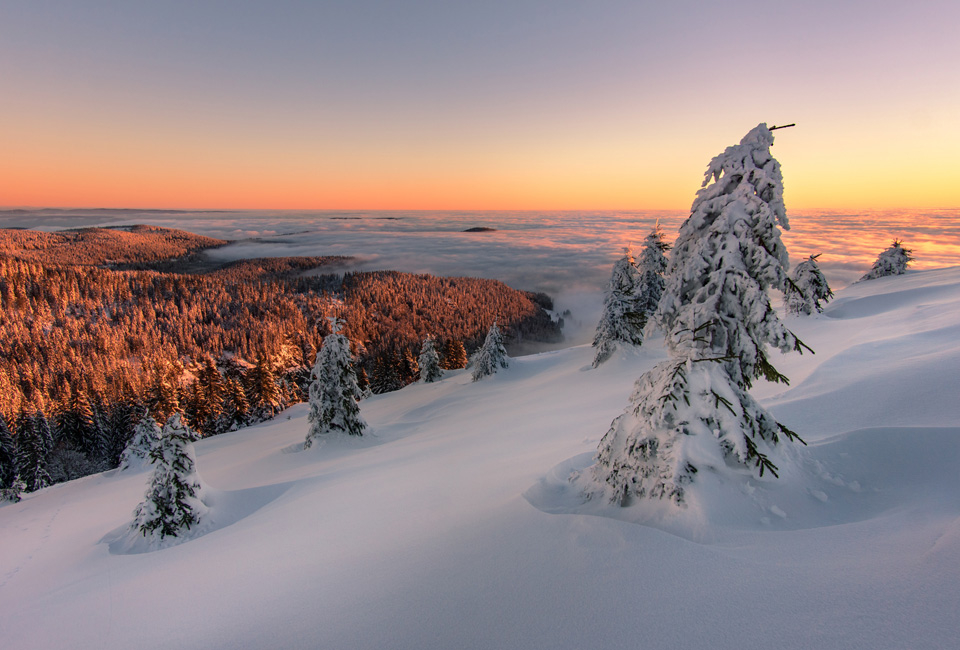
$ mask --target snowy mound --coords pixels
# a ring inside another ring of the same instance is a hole
[[[176,537],[167,537],[161,540],[149,538],[134,530],[127,524],[122,525],[105,535],[102,541],[107,544],[111,554],[120,555],[146,553],[160,550],[183,544],[231,525],[251,515],[284,493],[290,485],[279,484],[226,492],[207,489],[204,493],[204,503],[209,509],[202,521],[185,533]]]
[[[905,509],[957,514],[954,504],[960,503],[960,478],[955,465],[942,459],[960,460],[960,427],[901,427],[863,429],[842,434],[791,453],[791,464],[782,466],[780,477],[759,479],[745,472],[738,482],[712,472],[701,472],[691,505],[681,511],[666,502],[641,502],[628,507],[585,499],[575,478],[594,461],[594,454],[583,454],[558,465],[524,494],[529,503],[548,513],[602,516],[655,527],[700,543],[718,543],[729,538],[735,531],[792,530],[842,525],[894,514]],[[936,504],[925,503],[931,491],[940,493]]]
[[[846,647],[955,647],[960,575],[960,267],[873,280],[848,287],[820,315],[787,318],[787,324],[816,354],[777,356],[777,368],[793,380],[790,386],[757,384],[751,394],[810,444],[791,447],[794,462],[781,462],[781,477],[720,482],[705,474],[701,499],[674,518],[654,508],[583,502],[566,478],[589,464],[610,422],[624,410],[635,379],[666,356],[653,336],[637,351],[619,351],[598,369],[589,369],[593,348],[580,347],[512,359],[509,368],[475,383],[465,370],[360,403],[373,436],[359,444],[329,444],[298,453],[308,428],[306,404],[295,407],[275,421],[195,443],[197,471],[208,487],[210,524],[202,535],[154,552],[138,553],[111,545],[111,532],[128,527],[151,473],[110,472],[47,488],[0,508],[0,637],[7,648],[477,648]]]

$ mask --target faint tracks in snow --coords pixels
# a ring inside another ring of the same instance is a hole
[[[59,505],[44,526],[40,537],[33,549],[22,560],[17,563],[15,567],[6,572],[0,582],[0,589],[4,588],[22,569],[29,565],[35,555],[41,551],[46,545],[51,535],[54,522],[57,518],[63,508],[63,504]]]

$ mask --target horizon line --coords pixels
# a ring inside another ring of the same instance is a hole
[[[15,206],[0,206],[0,212],[80,211],[103,212],[155,212],[178,213],[219,213],[242,212],[500,212],[585,212],[589,211],[602,212],[689,212],[689,207],[640,207],[599,208],[595,207],[561,208],[538,207],[534,208],[406,208],[337,207],[329,208],[304,207],[288,208],[249,207],[186,208],[170,207],[143,207],[37,206],[13,205]],[[909,206],[861,207],[811,207],[793,208],[792,211],[865,211],[932,210],[960,211],[960,206]]]

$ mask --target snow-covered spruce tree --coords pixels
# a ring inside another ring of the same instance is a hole
[[[663,232],[658,222],[649,235],[645,238],[643,248],[636,264],[639,277],[638,290],[639,305],[644,325],[649,317],[655,313],[665,286],[665,273],[668,266],[668,260],[665,253],[673,247],[663,241]]]
[[[487,376],[495,374],[500,368],[509,368],[509,358],[505,349],[502,335],[495,321],[491,326],[481,348],[477,351],[472,360],[473,371],[472,380],[477,381]]]
[[[419,374],[420,379],[425,383],[431,383],[437,381],[442,378],[442,369],[440,368],[439,355],[435,346],[435,341],[433,337],[428,337],[423,342],[420,354],[418,358]]]
[[[146,465],[150,462],[150,453],[154,446],[163,434],[160,427],[153,417],[146,415],[135,425],[133,436],[121,455],[119,468],[121,471],[128,470],[137,470]]]
[[[901,240],[894,240],[891,246],[880,253],[871,270],[859,279],[858,282],[889,276],[905,274],[908,265],[914,259],[911,254],[913,250],[903,248]]]
[[[611,501],[626,505],[636,498],[668,499],[679,505],[685,504],[687,487],[701,471],[727,472],[736,465],[777,476],[777,468],[770,456],[780,439],[800,440],[796,434],[774,420],[747,392],[755,378],[787,382],[766,357],[768,344],[782,351],[801,351],[804,346],[779,320],[765,291],[770,287],[783,290],[786,283],[787,254],[777,225],[787,228],[779,163],[768,152],[774,137],[764,123],[749,132],[738,145],[728,148],[711,162],[687,220],[682,224],[668,267],[665,290],[655,317],[666,333],[670,359],[640,377],[626,412],[615,420],[601,442],[592,475]]]
[[[593,366],[597,367],[611,356],[621,343],[640,345],[643,340],[643,329],[646,318],[644,314],[639,293],[639,274],[635,266],[631,250],[627,248],[625,255],[615,263],[606,290],[604,300],[604,309],[597,327],[592,345],[596,349]]]
[[[819,255],[810,255],[810,257],[796,266],[786,290],[785,296],[786,308],[788,313],[799,315],[809,315],[823,311],[822,303],[829,301],[834,295],[816,261]]]
[[[357,403],[362,397],[352,363],[348,339],[340,331],[341,320],[332,319],[332,332],[325,337],[311,374],[312,382],[309,388],[309,400],[310,410],[308,416],[309,428],[303,448],[308,448],[332,434],[342,433],[361,437],[366,426]]]
[[[153,474],[144,499],[135,510],[131,530],[154,542],[161,541],[166,537],[178,537],[190,529],[200,524],[209,510],[202,498],[203,486],[197,473],[193,442],[199,437],[182,421],[180,413],[174,413],[167,421],[158,440],[148,454],[153,467]]]

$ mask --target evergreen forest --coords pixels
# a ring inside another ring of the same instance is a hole
[[[177,412],[202,436],[218,434],[270,418],[288,405],[305,400],[310,371],[334,315],[343,321],[362,390],[378,393],[399,389],[417,378],[417,357],[424,338],[434,337],[442,368],[463,368],[467,354],[479,347],[492,323],[498,322],[507,342],[560,340],[560,327],[545,310],[553,307],[548,296],[516,290],[496,280],[388,272],[342,272],[351,258],[335,257],[268,258],[215,264],[202,252],[229,242],[147,225],[44,233],[26,230],[0,230],[0,471],[0,488],[8,488],[19,474],[29,490],[115,467],[139,420],[148,413],[161,423]]]

